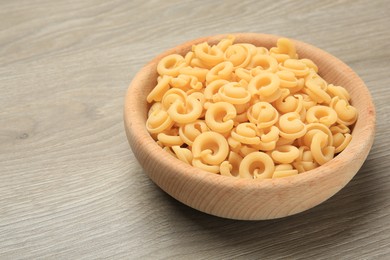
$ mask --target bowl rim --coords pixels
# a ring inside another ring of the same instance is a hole
[[[363,102],[367,108],[363,113],[367,114],[368,120],[364,122],[359,136],[353,133],[357,131],[352,131],[353,138],[350,144],[340,153],[330,161],[312,170],[301,173],[297,175],[280,178],[259,180],[235,178],[207,172],[189,165],[172,156],[163,150],[153,139],[147,131],[145,125],[146,119],[134,108],[140,106],[141,101],[146,103],[146,99],[142,100],[134,93],[140,90],[142,81],[145,80],[145,71],[153,72],[150,69],[155,66],[160,59],[170,54],[179,53],[190,49],[192,45],[204,42],[215,43],[228,36],[232,35],[236,38],[236,42],[243,42],[241,38],[256,37],[267,39],[273,42],[282,37],[277,35],[257,33],[233,33],[231,34],[221,34],[203,37],[188,41],[173,48],[171,48],[158,55],[143,67],[134,77],[128,89],[125,97],[124,114],[124,123],[129,142],[131,138],[143,141],[142,146],[133,147],[131,142],[132,149],[141,149],[140,153],[148,155],[148,160],[158,161],[160,165],[168,167],[176,166],[184,170],[179,172],[184,175],[192,181],[199,182],[211,182],[218,187],[235,187],[244,185],[250,189],[274,189],[276,186],[282,188],[304,182],[309,184],[324,178],[336,170],[340,164],[344,165],[353,162],[356,153],[365,153],[364,158],[365,160],[372,145],[375,133],[375,129],[376,113],[372,97],[368,89],[360,77],[346,64],[331,54],[310,44],[294,39],[288,38],[294,42],[298,53],[300,48],[305,48],[328,58],[338,67],[351,76],[359,84],[356,84],[366,97],[358,103]],[[134,131],[135,128],[143,125],[143,131]],[[361,117],[361,111],[359,111],[359,117]],[[368,147],[368,151],[363,150]]]

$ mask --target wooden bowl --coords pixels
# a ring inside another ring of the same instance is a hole
[[[175,158],[160,148],[147,132],[145,125],[149,106],[146,101],[147,95],[156,84],[156,65],[162,57],[175,53],[184,54],[190,50],[192,45],[206,41],[213,45],[228,35],[218,35],[198,39],[185,43],[167,51],[158,56],[145,66],[134,78],[129,88],[125,99],[124,114],[125,128],[129,143],[136,157],[150,178],[162,189],[170,195],[185,204],[198,210],[214,215],[227,218],[246,220],[257,220],[279,218],[298,213],[311,208],[319,204],[329,198],[345,186],[353,177],[362,165],[368,154],[373,143],[375,128],[375,109],[369,92],[364,83],[352,69],[335,57],[318,48],[299,41],[293,40],[300,58],[308,58],[314,61],[319,67],[319,74],[329,83],[343,86],[350,92],[352,104],[357,108],[359,116],[352,133],[353,139],[346,149],[329,162],[313,170],[293,176],[276,179],[270,179],[259,181],[247,179],[239,179],[213,174],[188,165]],[[279,36],[249,33],[236,34],[236,43],[244,42],[268,48],[275,46]]]

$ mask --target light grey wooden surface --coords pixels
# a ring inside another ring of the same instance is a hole
[[[121,0],[103,1],[0,0],[0,259],[88,259],[99,258],[122,259],[366,259],[389,259],[390,255],[390,115],[390,5],[388,1],[128,1]],[[174,200],[164,193],[148,179],[135,159],[127,143],[122,120],[122,110],[125,92],[132,78],[141,67],[157,54],[180,43],[202,36],[231,32],[258,32],[282,35],[310,43],[335,55],[352,67],[364,80],[372,93],[377,109],[377,132],[375,144],[365,164],[348,186],[323,204],[303,213],[287,218],[267,221],[249,222],[221,219],[194,210]]]

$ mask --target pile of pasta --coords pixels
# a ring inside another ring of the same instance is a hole
[[[234,37],[230,36],[215,45],[210,45],[206,42],[195,45],[184,57],[178,54],[171,54],[161,59],[157,66],[158,77],[157,84],[147,97],[147,102],[152,103],[148,115],[146,126],[150,134],[163,149],[184,162],[193,166],[212,173],[241,178],[260,179],[285,177],[308,171],[326,163],[343,150],[352,139],[350,126],[357,120],[357,111],[350,103],[350,96],[345,88],[327,83],[318,73],[318,68],[314,62],[308,59],[299,59],[294,45],[289,39],[281,38],[277,41],[277,46],[269,49],[246,43],[234,43]]]

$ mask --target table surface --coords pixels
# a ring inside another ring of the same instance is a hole
[[[116,259],[173,259],[386,259],[390,253],[390,139],[390,94],[390,4],[386,1],[178,1],[102,1],[0,0],[0,259],[73,259],[109,258]],[[377,111],[377,132],[375,142],[366,162],[352,181],[340,192],[324,203],[303,213],[282,219],[250,222],[224,219],[201,213],[182,204],[167,195],[149,180],[136,160],[128,145],[122,120],[124,96],[131,80],[142,66],[162,51],[197,37],[230,32],[257,32],[281,35],[307,42],[323,49],[338,57],[354,69],[366,83],[373,96]]]

